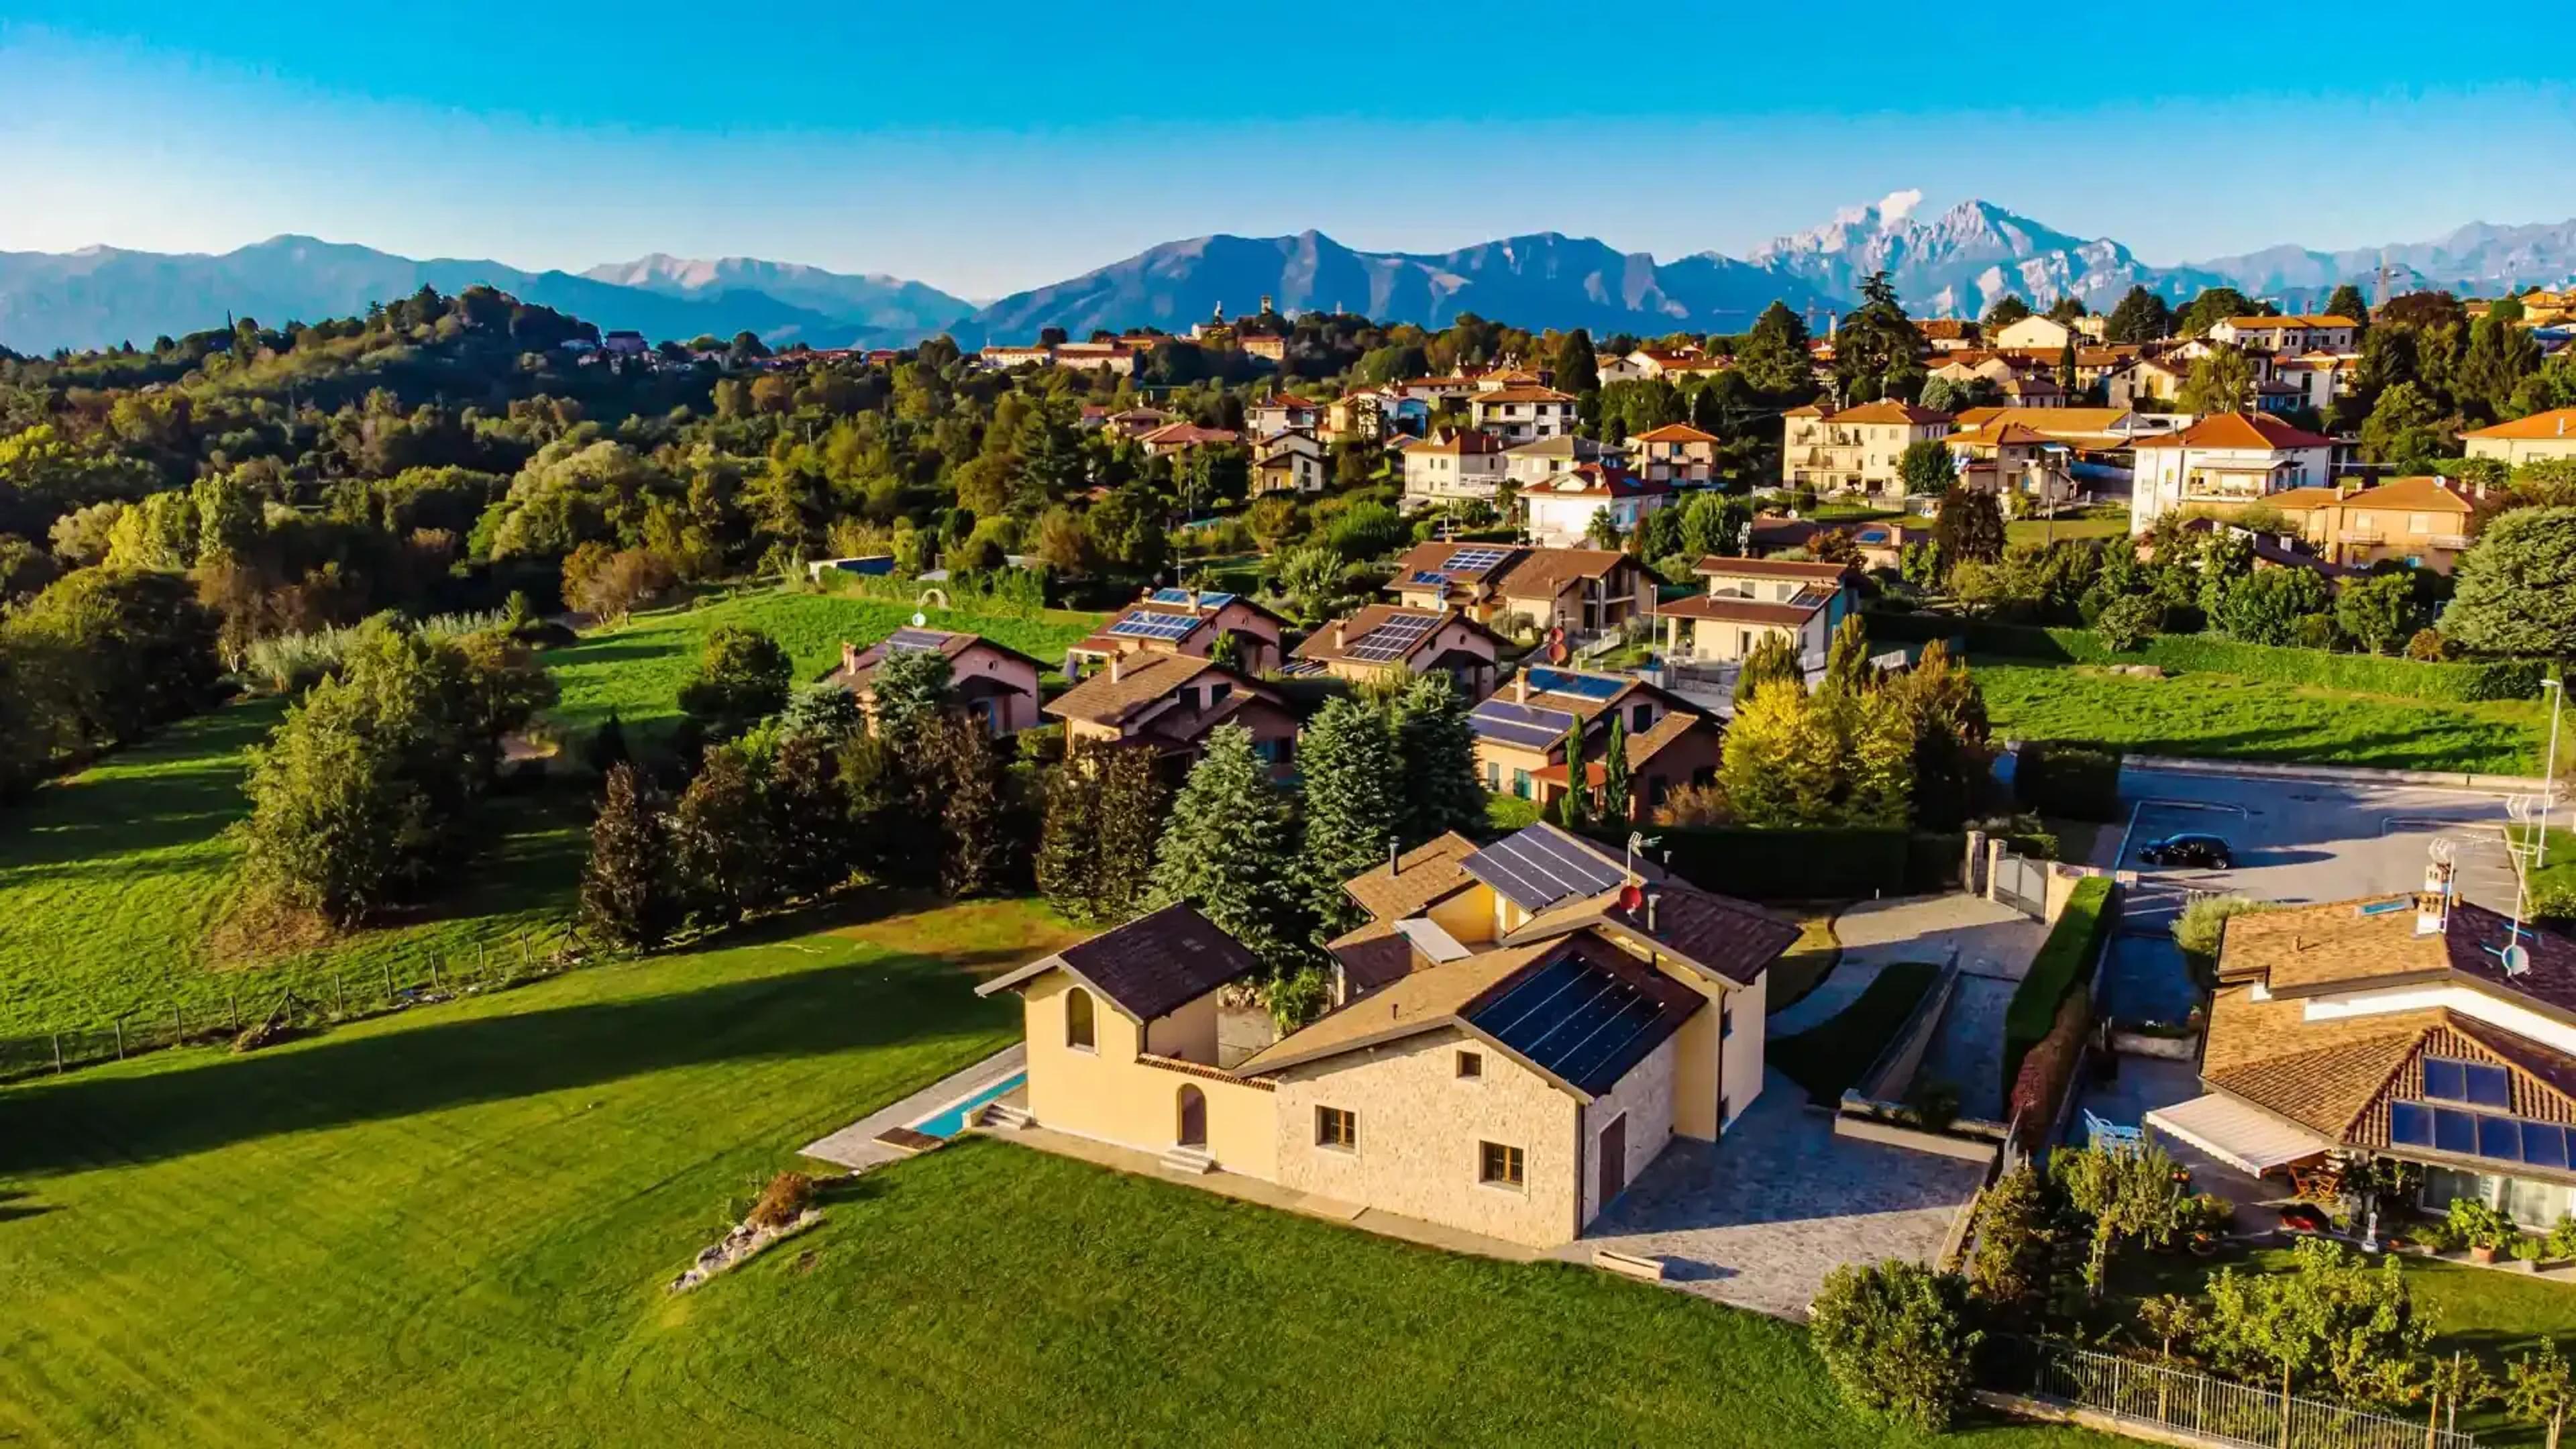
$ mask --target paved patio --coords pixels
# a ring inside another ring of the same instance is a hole
[[[1563,1257],[1586,1262],[1601,1247],[1666,1259],[1669,1282],[1689,1292],[1778,1316],[1801,1319],[1829,1270],[1843,1263],[1901,1257],[1929,1260],[1937,1252],[1955,1216],[1984,1178],[1980,1164],[1833,1136],[1830,1116],[1807,1108],[1798,1086],[1773,1072],[1761,1097],[1738,1118],[1718,1147],[1676,1141]]]
[[[2005,1095],[2002,1080],[2004,1021],[2018,978],[1961,973],[1936,1035],[1914,1077],[1916,1083],[1948,1082],[1958,1090],[1961,1116],[2002,1121]]]
[[[875,1140],[882,1132],[926,1119],[946,1106],[1025,1069],[1025,1044],[1015,1043],[989,1057],[956,1072],[800,1149],[800,1155],[820,1159],[855,1171],[869,1169],[909,1155]]]
[[[1856,903],[1835,919],[1834,930],[1843,952],[1834,970],[1804,998],[1769,1016],[1766,1035],[1774,1039],[1803,1032],[1835,1016],[1852,1003],[1886,964],[1901,961],[1943,962],[1955,945],[1965,973],[2017,982],[2045,938],[2047,927],[2017,909],[1963,893]]]

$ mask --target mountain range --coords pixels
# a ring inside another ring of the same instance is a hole
[[[2374,291],[2384,265],[2391,292],[2436,287],[2479,294],[2576,279],[2576,221],[2528,225],[2469,224],[2431,241],[2333,252],[2287,245],[2171,267],[2147,265],[2115,239],[2076,237],[1979,199],[1920,216],[1918,192],[1899,192],[1734,259],[1711,250],[1668,261],[1549,231],[1437,253],[1359,251],[1317,231],[1261,239],[1219,234],[1162,244],[1088,273],[979,306],[916,281],[743,257],[697,260],[657,254],[574,272],[524,270],[489,260],[415,258],[289,234],[220,254],[163,254],[96,246],[69,253],[0,253],[0,344],[27,354],[183,334],[249,315],[271,325],[354,313],[428,285],[448,293],[481,282],[598,324],[662,340],[753,331],[773,344],[893,345],[946,331],[966,347],[1028,339],[1050,326],[1080,337],[1099,327],[1185,327],[1221,307],[1240,315],[1268,297],[1279,310],[1339,309],[1437,327],[1469,312],[1534,330],[1549,327],[1644,333],[1740,331],[1775,298],[1817,323],[1854,305],[1864,278],[1883,270],[1915,316],[1975,316],[2007,292],[2042,307],[2069,294],[2104,310],[2135,284],[2178,302],[2222,284],[2294,309],[2313,307],[2343,282]]]

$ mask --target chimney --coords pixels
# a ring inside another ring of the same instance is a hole
[[[1113,684],[1119,682],[1121,674],[1121,661],[1123,656],[1122,652],[1114,652],[1109,655],[1108,667],[1110,680]]]
[[[1516,702],[1525,705],[1528,699],[1528,672],[1524,669],[1516,677]]]
[[[1391,836],[1388,843],[1389,855],[1389,868],[1391,878],[1400,872],[1400,845],[1398,840]]]
[[[1337,621],[1334,626],[1332,637],[1332,647],[1337,652],[1343,651],[1345,644],[1345,624]]]
[[[2415,934],[2419,936],[2441,934],[2446,931],[2451,884],[2451,867],[2445,863],[2435,862],[2427,866],[2424,878],[2424,890],[2417,898],[2417,917]]]
[[[1656,932],[1660,892],[1650,891],[1644,895],[1645,919],[1645,930],[1651,936]]]

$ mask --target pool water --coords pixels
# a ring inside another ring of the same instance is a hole
[[[995,1082],[913,1126],[914,1130],[943,1139],[955,1137],[964,1131],[970,1120],[980,1108],[1024,1084],[1026,1080],[1026,1071],[1021,1071]]]

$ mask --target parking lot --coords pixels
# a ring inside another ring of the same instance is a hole
[[[2135,807],[2118,867],[2138,872],[2112,947],[2105,1006],[2119,1020],[2180,1020],[2194,1004],[2194,992],[2169,930],[2174,917],[2195,893],[2232,894],[2295,904],[2420,888],[2435,838],[2452,840],[2458,887],[2467,898],[2502,909],[2513,909],[2516,877],[2503,844],[2506,802],[2497,796],[2424,788],[2131,770],[2123,775],[2123,794]],[[2148,866],[2138,856],[2148,843],[2178,833],[2214,834],[2228,841],[2233,859],[2228,870]]]

